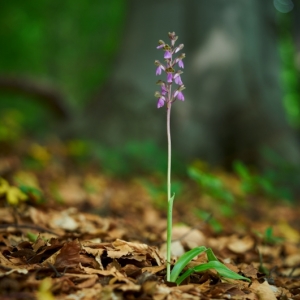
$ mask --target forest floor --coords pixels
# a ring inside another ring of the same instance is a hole
[[[166,218],[165,191],[148,187],[160,185],[161,178],[157,175],[139,176],[123,179],[105,175],[94,162],[74,162],[63,144],[57,141],[46,148],[27,141],[3,145],[0,164],[0,299],[36,299],[40,300],[63,299],[157,299],[234,299],[245,300],[300,299],[300,210],[286,202],[267,199],[259,195],[245,196],[242,204],[234,202],[230,208],[230,215],[222,213],[212,197],[202,192],[198,185],[190,180],[184,182],[182,192],[175,197],[172,254],[172,264],[186,251],[198,246],[211,247],[219,260],[232,270],[250,279],[252,283],[220,277],[214,269],[193,274],[179,286],[166,280],[165,242],[166,238]],[[241,195],[237,178],[221,171],[224,181],[237,195]],[[189,264],[193,266],[206,262],[206,255],[199,255]],[[208,212],[208,218],[199,218],[199,212]]]

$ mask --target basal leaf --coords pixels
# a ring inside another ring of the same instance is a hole
[[[207,250],[207,248],[203,246],[199,247],[197,247],[187,252],[179,258],[171,272],[170,281],[172,282],[176,282],[176,280],[179,275],[183,269],[194,257]]]
[[[218,260],[213,252],[211,248],[208,248],[206,252],[208,260],[209,261],[218,261]]]
[[[193,268],[188,270],[181,276],[175,281],[178,285],[180,284],[189,276],[194,272],[202,272],[206,270],[212,269],[216,270],[219,274],[221,276],[227,278],[239,280],[244,280],[251,281],[250,279],[240,275],[231,270],[225,266],[225,265],[218,261],[210,261],[210,262],[203,264],[197,266]]]

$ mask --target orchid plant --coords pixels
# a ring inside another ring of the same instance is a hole
[[[170,262],[171,258],[171,248],[172,226],[172,214],[174,195],[171,197],[171,142],[170,119],[172,105],[177,99],[183,101],[184,101],[184,95],[182,91],[185,89],[181,79],[181,74],[183,73],[180,69],[176,71],[174,67],[184,68],[183,60],[185,57],[184,53],[173,59],[173,55],[183,49],[184,45],[181,44],[175,48],[175,43],[178,38],[174,32],[168,34],[170,41],[170,45],[166,44],[164,41],[160,40],[157,49],[164,49],[164,54],[165,64],[160,63],[157,59],[154,64],[157,66],[156,75],[161,75],[162,71],[166,73],[167,81],[158,80],[157,83],[161,88],[160,92],[156,91],[155,95],[158,99],[157,108],[160,108],[166,105],[167,113],[167,129],[168,151],[167,183],[168,206],[167,223],[167,280],[170,281],[170,274],[171,266]],[[172,91],[173,84],[175,84],[175,91]]]
[[[157,49],[162,49],[164,52],[164,64],[157,60],[155,60],[156,70],[156,75],[159,76],[163,71],[166,75],[166,81],[158,80],[157,83],[160,87],[160,91],[156,91],[154,96],[158,98],[157,105],[157,109],[166,106],[167,114],[167,127],[168,155],[167,180],[167,193],[168,201],[167,224],[167,281],[175,282],[179,284],[194,272],[200,272],[209,269],[215,269],[221,276],[233,279],[241,279],[249,281],[251,280],[232,271],[219,261],[215,256],[211,249],[203,246],[195,248],[187,252],[182,256],[178,260],[171,273],[171,253],[172,231],[172,214],[174,198],[174,193],[171,197],[171,141],[170,120],[172,104],[177,100],[183,101],[186,100],[182,91],[185,89],[181,78],[182,70],[184,67],[183,59],[186,57],[184,53],[180,54],[176,57],[174,57],[177,53],[183,49],[184,45],[174,46],[179,36],[175,36],[175,32],[169,32],[168,36],[170,40],[170,45],[161,40],[160,39]],[[197,266],[189,269],[179,277],[181,272],[189,263],[193,258],[203,252],[207,254],[208,263]]]

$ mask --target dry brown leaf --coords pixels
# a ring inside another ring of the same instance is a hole
[[[142,284],[142,288],[143,292],[147,295],[153,295],[156,291],[157,285],[157,281],[147,281]]]
[[[96,274],[104,276],[114,276],[112,277],[118,276],[120,277],[125,276],[121,273],[115,268],[114,267],[109,270],[101,270],[93,268],[87,267],[83,267],[80,263],[79,265],[80,269],[84,271],[85,273],[90,274]]]
[[[254,239],[248,235],[242,238],[237,237],[239,236],[233,235],[228,243],[227,248],[231,250],[232,252],[237,253],[244,253],[253,248],[255,243]]]
[[[80,289],[92,287],[94,286],[98,279],[98,276],[94,276],[86,280],[81,283],[77,284],[77,288],[81,288]]]
[[[258,295],[259,299],[260,300],[277,300],[274,293],[271,288],[267,281],[262,282],[264,283],[259,283],[258,281],[254,281],[252,285],[251,284],[251,289]]]
[[[54,266],[58,268],[73,267],[79,264],[80,260],[80,252],[81,248],[79,243],[78,240],[74,240],[74,241],[66,243],[64,245],[61,249],[56,257]]]
[[[58,191],[57,191],[65,204],[74,205],[82,203],[87,197],[87,194],[82,187],[83,183],[82,185],[81,179],[77,176],[69,176],[71,177],[64,179],[66,180],[62,182],[58,188]]]
[[[300,264],[300,253],[295,253],[295,254],[287,256],[284,261],[284,264],[287,266],[292,267],[299,266]]]
[[[282,236],[288,241],[295,243],[299,243],[300,239],[300,235],[299,231],[292,227],[285,221],[281,221],[278,226],[280,231],[281,235]]]
[[[120,269],[124,272],[125,272],[125,273],[128,277],[135,278],[142,274],[142,270],[141,268],[136,266],[132,264],[126,264],[125,266]]]
[[[257,278],[257,274],[258,272],[257,268],[256,268],[252,265],[247,265],[245,264],[244,266],[240,268],[244,276],[254,279]]]
[[[166,269],[166,265],[159,265],[161,266],[147,267],[143,268],[142,271],[145,272],[146,272],[146,271],[150,273],[155,274],[165,269]]]
[[[179,241],[175,241],[171,243],[171,255],[174,256],[178,257],[183,255],[185,252],[185,250],[181,242]],[[160,250],[160,254],[161,252],[164,257],[164,259],[166,259],[167,251],[167,244],[165,243],[161,246]]]
[[[160,248],[163,243],[162,233],[166,225],[165,215],[153,206],[153,200],[145,188],[135,182],[118,180],[106,177],[97,169],[74,171],[73,166],[74,161],[68,163],[68,169],[61,163],[68,160],[65,149],[51,150],[54,159],[42,170],[32,172],[36,180],[36,186],[43,187],[43,193],[47,201],[42,204],[30,202],[14,208],[0,207],[0,299],[7,299],[10,292],[17,293],[19,298],[33,299],[42,279],[51,277],[52,290],[57,300],[140,299],[168,300],[185,299],[221,299],[250,300],[269,299],[270,289],[277,298],[295,299],[299,298],[299,279],[295,277],[300,273],[299,262],[299,211],[287,206],[268,205],[263,196],[255,196],[251,199],[252,207],[245,215],[242,208],[233,219],[223,218],[218,212],[213,199],[197,191],[191,186],[174,208],[174,222],[185,222],[189,225],[174,228],[173,237],[178,245],[176,255],[180,255],[190,248],[201,246],[211,247],[216,255],[231,269],[252,278],[254,285],[249,287],[249,283],[221,278],[213,271],[192,274],[189,279],[189,284],[169,287],[164,284],[166,277],[166,263],[157,248],[149,245],[156,245]],[[191,229],[199,220],[193,214],[194,209],[206,209],[215,213],[225,230],[217,234],[213,233],[208,224],[203,224],[201,231]],[[265,245],[261,239],[249,231],[264,232],[269,225],[274,229],[274,236],[286,236],[290,241],[284,241],[279,245]],[[256,277],[261,276],[255,268],[259,268],[260,260],[258,251],[254,246],[254,241],[262,255],[263,265],[272,271],[269,282],[275,285],[258,284]],[[223,172],[222,178],[231,192],[240,185],[239,180]],[[53,186],[60,186],[64,198],[61,205],[54,201]],[[105,218],[81,211],[86,209],[94,211],[100,207],[104,213],[110,214],[111,218]],[[49,230],[53,233],[42,233],[33,244],[30,240],[35,236],[26,234]],[[192,261],[191,265],[206,262],[207,258],[205,254]],[[11,171],[6,180],[16,177],[18,170]],[[69,243],[77,238],[79,242],[72,248]],[[247,217],[255,212],[255,222]],[[278,216],[286,223],[278,224]],[[58,269],[57,274],[52,267],[55,263]],[[72,202],[73,207],[64,204]],[[90,187],[89,192],[82,187]],[[0,206],[5,202],[0,200]]]
[[[0,210],[0,217],[1,223],[4,223],[9,224],[14,223],[15,220],[14,219],[12,211],[12,208],[8,207],[1,207]]]
[[[55,213],[51,219],[49,223],[50,227],[55,229],[57,228],[66,230],[71,231],[72,231],[76,230],[79,226],[78,222],[77,222],[71,214],[74,214],[73,210],[68,209],[59,213]]]
[[[280,256],[280,253],[282,249],[281,245],[274,245],[270,246],[264,245],[258,245],[257,248],[259,251],[261,255],[266,256],[275,257],[275,258]]]
[[[206,243],[206,239],[204,235],[200,230],[193,228],[190,227],[186,225],[176,225],[172,230],[172,240],[174,241],[179,240],[182,244],[186,245],[189,249],[192,249],[196,247],[205,245]],[[167,232],[166,234],[166,230],[163,234],[163,237],[166,241]]]

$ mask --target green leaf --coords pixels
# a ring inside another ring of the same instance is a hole
[[[207,270],[212,269],[216,270],[219,274],[221,276],[227,278],[241,280],[243,280],[252,281],[248,278],[240,275],[232,271],[219,261],[211,261],[205,264],[202,264],[198,266],[188,270],[175,281],[178,285],[180,284],[189,276],[194,272],[202,272]]]
[[[209,261],[218,261],[218,260],[213,252],[211,248],[208,248],[206,252],[208,260]]]
[[[199,247],[197,247],[187,252],[179,258],[171,272],[170,279],[171,282],[176,282],[176,280],[179,275],[183,269],[194,257],[207,250],[207,248],[203,246]]]
[[[202,272],[209,269],[213,269],[217,271],[218,272],[220,276],[227,278],[239,280],[245,280],[250,282],[251,280],[250,279],[240,275],[231,270],[225,266],[225,265],[218,261],[210,261],[210,262],[203,264],[197,266],[193,268],[188,270],[181,276],[176,280],[176,284],[180,284],[189,276],[194,272]]]
[[[36,242],[36,241],[38,237],[38,235],[31,232],[28,232],[27,235],[28,239],[32,242]]]
[[[193,268],[192,268],[190,269],[189,269],[174,282],[178,285],[179,285],[187,278],[193,273],[195,272]]]

